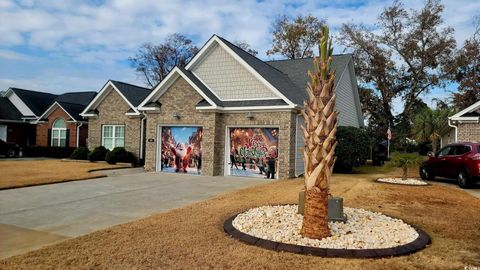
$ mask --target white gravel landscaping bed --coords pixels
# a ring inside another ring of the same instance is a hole
[[[413,185],[424,186],[429,184],[425,182],[424,181],[413,178],[408,178],[405,180],[404,180],[401,178],[381,178],[376,180],[379,182],[390,183],[394,184]]]
[[[329,222],[329,227],[333,236],[320,240],[305,238],[300,235],[303,216],[297,213],[297,205],[278,205],[276,206],[264,206],[251,209],[238,215],[232,222],[233,226],[238,230],[249,235],[264,239],[283,243],[323,248],[342,249],[372,249],[389,248],[406,244],[414,241],[419,235],[415,229],[401,220],[389,217],[377,212],[372,212],[362,209],[345,207],[344,212],[347,216],[347,222]]]

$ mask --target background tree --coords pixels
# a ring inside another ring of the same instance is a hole
[[[302,112],[306,126],[302,128],[305,143],[304,152],[305,171],[304,175],[305,179],[305,202],[304,215],[301,233],[304,237],[319,239],[330,236],[330,231],[328,225],[328,206],[329,180],[332,173],[335,160],[337,114],[335,110],[336,96],[334,89],[335,71],[330,70],[333,49],[329,34],[328,27],[323,25],[319,48],[320,56],[313,59],[315,70],[308,73],[310,80],[307,87],[308,100],[304,104],[304,109]]]
[[[434,110],[427,107],[418,114],[415,119],[414,123],[413,132],[415,139],[419,142],[432,142],[432,151],[437,152],[438,148],[438,143],[441,136],[440,132],[442,128],[446,125],[450,110],[445,108],[442,109],[438,108]]]
[[[471,105],[480,99],[480,17],[476,17],[474,20],[475,27],[475,31],[472,37],[466,40],[463,47],[458,52],[456,60],[458,67],[458,72],[455,79],[459,83],[458,93],[454,93],[452,97],[453,105],[457,111],[461,110]]]
[[[235,41],[234,44],[238,47],[249,53],[254,56],[256,56],[258,55],[258,51],[255,50],[250,47],[252,46],[245,41]]]
[[[310,15],[304,17],[300,15],[291,21],[286,15],[282,15],[275,20],[272,26],[273,44],[271,49],[267,51],[267,55],[279,54],[291,59],[304,58],[313,56],[313,48],[318,45],[321,35],[321,28],[326,22]]]
[[[400,95],[405,106],[395,122],[401,122],[408,132],[416,110],[423,105],[419,95],[427,93],[434,87],[443,87],[455,69],[454,54],[453,54],[456,44],[453,35],[453,29],[449,27],[442,27],[442,17],[443,7],[438,0],[427,0],[423,8],[416,10],[407,11],[401,1],[396,1],[390,6],[385,8],[378,18],[378,33],[374,33],[362,25],[343,24],[339,40],[344,46],[353,51],[356,71],[361,87],[368,90],[368,94],[362,95],[365,106],[371,106],[366,109],[374,123],[381,124],[389,123],[393,128],[395,118],[392,111],[392,100]],[[366,98],[370,102],[365,102]]]
[[[135,68],[137,73],[144,77],[146,84],[152,87],[161,82],[172,69],[176,66],[184,67],[193,57],[197,53],[199,49],[195,46],[191,40],[180,34],[176,33],[169,36],[164,43],[158,45],[154,45],[150,43],[146,43],[141,46],[135,56],[129,58],[130,63]]]

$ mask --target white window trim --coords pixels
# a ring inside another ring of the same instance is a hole
[[[60,131],[65,131],[65,139],[64,137],[65,142],[65,146],[62,147],[69,147],[66,144],[67,140],[66,133],[67,128],[54,128],[53,126],[57,120],[58,121],[60,119],[64,121],[64,122],[66,126],[66,121],[60,118],[58,118],[54,120],[51,130],[51,140],[50,145],[54,147],[61,147],[60,142],[62,138],[61,135],[62,132]],[[58,136],[56,137],[54,137],[54,131],[58,131]],[[58,145],[54,145],[54,140],[55,138],[58,142]]]
[[[104,141],[105,137],[105,127],[112,127],[112,137],[107,137],[112,139],[112,148],[110,149],[106,147],[108,149],[111,150],[116,147],[116,142],[115,131],[117,127],[123,127],[124,130],[123,135],[124,135],[123,138],[124,142],[123,146],[117,146],[120,147],[125,147],[125,125],[102,125],[102,139],[101,137],[102,146],[104,146],[105,147]]]

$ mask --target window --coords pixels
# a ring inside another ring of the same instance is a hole
[[[462,155],[471,151],[471,150],[470,146],[454,146],[454,150],[453,155]]]
[[[442,149],[437,153],[437,157],[440,157],[448,155],[452,147],[448,146]]]
[[[125,133],[124,131],[125,129],[124,125],[103,125],[102,132],[102,145],[106,148],[110,150],[111,150],[116,147],[124,147]]]
[[[57,118],[54,122],[52,126],[51,133],[51,146],[62,147],[66,147],[66,141],[67,133],[66,124],[64,120],[60,118]]]

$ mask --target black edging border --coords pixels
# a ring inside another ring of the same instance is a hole
[[[423,181],[427,184],[425,185],[421,185],[405,184],[401,184],[385,182],[380,181],[378,180],[382,178],[377,178],[379,179],[374,179],[373,182],[383,184],[387,184],[401,186],[405,186],[422,187],[426,187],[431,186],[433,185],[429,183],[424,181],[425,180],[421,180]]]
[[[255,237],[244,233],[236,229],[233,225],[233,220],[237,217],[238,213],[225,221],[223,227],[224,231],[231,236],[245,243],[267,249],[271,250],[323,257],[352,258],[383,258],[388,257],[403,256],[411,254],[421,250],[427,247],[427,245],[431,244],[431,240],[428,234],[419,228],[412,225],[419,235],[414,241],[404,245],[390,248],[374,249],[337,249],[321,248],[282,243]]]

